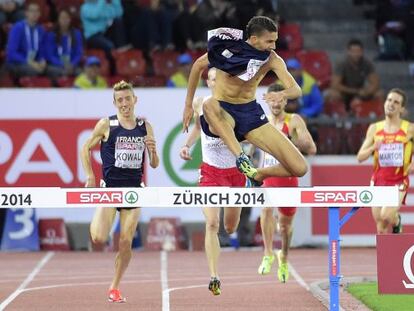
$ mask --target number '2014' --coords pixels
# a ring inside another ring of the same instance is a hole
[[[21,206],[25,205],[30,206],[32,203],[31,195],[29,194],[24,195],[22,194],[9,194],[11,195],[5,194],[1,194],[1,197],[0,202],[1,206]]]
[[[259,194],[253,193],[245,193],[241,194],[239,193],[235,193],[236,199],[235,205],[254,205],[260,203],[260,204],[264,204],[265,201],[263,192]]]

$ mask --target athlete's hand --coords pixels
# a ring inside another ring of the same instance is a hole
[[[156,151],[156,142],[154,138],[155,137],[149,136],[145,136],[144,141],[146,145],[147,149],[149,153],[155,153]]]
[[[96,180],[94,176],[90,176],[92,177],[87,177],[86,184],[85,182],[85,187],[90,188],[92,188],[96,187]]]
[[[192,158],[190,154],[190,150],[189,146],[185,145],[181,147],[180,153],[180,157],[184,160],[192,160]]]
[[[190,124],[193,117],[194,111],[192,107],[192,105],[186,105],[184,110],[183,117],[183,132],[188,132],[188,129]]]
[[[275,103],[283,102],[285,99],[285,97],[283,93],[281,92],[268,92],[270,93],[263,94],[263,100],[264,100],[268,103],[277,102]]]

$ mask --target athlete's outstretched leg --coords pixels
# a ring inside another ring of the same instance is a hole
[[[218,236],[220,217],[220,208],[204,207],[203,211],[206,220],[205,241],[205,250],[211,277],[208,288],[215,295],[220,295],[221,293],[220,285],[221,285],[218,274],[218,261],[220,253],[220,245],[219,241]]]
[[[246,139],[253,144],[276,158],[282,166],[279,165],[271,167],[259,169],[255,179],[262,180],[267,177],[276,176],[282,177],[289,176],[296,176],[300,177],[307,173],[307,164],[305,159],[300,152],[287,137],[269,123],[253,130],[246,134]]]
[[[260,221],[263,240],[264,248],[264,255],[261,263],[258,269],[258,274],[265,275],[271,273],[271,268],[275,258],[273,251],[273,237],[275,230],[275,218],[273,214],[273,208],[263,208],[261,212]]]
[[[240,144],[237,139],[234,132],[235,121],[225,110],[221,108],[220,103],[211,96],[203,105],[203,110],[204,116],[209,126],[212,133],[220,137],[228,147],[233,154],[237,157],[242,153],[242,149]]]
[[[119,250],[116,256],[115,263],[115,274],[111,285],[111,289],[119,289],[119,284],[122,277],[130,261],[132,254],[131,246],[134,235],[136,231],[140,213],[140,209],[121,209],[120,216],[120,224],[121,230],[119,240]]]
[[[91,239],[93,243],[101,244],[105,243],[108,239],[110,230],[111,230],[116,213],[116,209],[108,207],[97,207],[94,216],[90,225],[90,233]]]

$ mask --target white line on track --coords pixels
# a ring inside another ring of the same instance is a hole
[[[160,255],[161,273],[160,271],[161,277],[162,297],[162,311],[170,311],[169,291],[168,288],[168,259],[167,252],[165,251],[161,251]]]
[[[246,286],[250,285],[267,284],[275,284],[275,281],[273,280],[271,281],[261,281],[247,282],[227,283],[226,284],[227,287],[234,286]],[[166,290],[168,293],[174,291],[186,289],[201,288],[207,288],[206,284],[201,284],[203,285],[192,285],[188,286],[171,288]]]
[[[18,296],[35,277],[40,271],[45,264],[53,257],[54,253],[55,252],[48,252],[38,263],[28,276],[26,278],[14,292],[0,304],[0,310],[3,310]]]
[[[304,280],[294,268],[289,262],[288,264],[289,270],[291,273],[291,274],[298,283],[300,285],[308,291],[310,290],[310,288],[306,282]]]

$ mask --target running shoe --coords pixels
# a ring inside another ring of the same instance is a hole
[[[219,279],[215,277],[212,277],[210,280],[208,288],[212,293],[212,294],[216,296],[221,294],[221,288],[220,290],[221,283]]]
[[[239,171],[243,173],[247,178],[246,187],[260,187],[263,183],[254,179],[254,178],[257,174],[257,170],[253,165],[251,161],[248,156],[244,153],[242,152],[236,160],[236,165]]]
[[[108,300],[110,302],[122,303],[126,302],[126,298],[122,297],[122,296],[119,290],[117,289],[112,289],[109,291],[109,295]]]
[[[258,274],[262,275],[266,275],[270,273],[271,269],[275,259],[275,256],[273,255],[271,256],[263,256],[262,261],[258,269]]]
[[[393,234],[397,234],[402,233],[402,227],[401,216],[402,215],[398,214],[398,220],[399,218],[398,224],[392,227],[392,232]]]
[[[282,250],[280,250],[277,252],[278,264],[278,278],[280,282],[285,283],[286,283],[289,277],[289,273],[288,264],[287,262],[282,262],[281,258]]]

